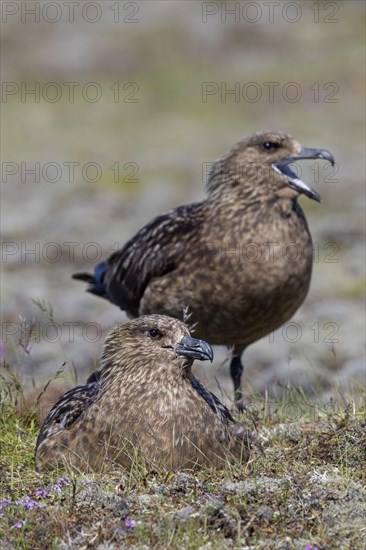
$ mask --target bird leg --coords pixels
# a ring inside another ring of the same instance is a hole
[[[241,359],[241,355],[233,355],[230,365],[230,371],[231,377],[233,381],[234,387],[234,394],[235,404],[239,412],[243,412],[245,408],[243,402],[243,395],[241,387],[241,378],[243,370],[243,365]]]

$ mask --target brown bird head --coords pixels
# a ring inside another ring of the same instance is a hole
[[[315,201],[320,201],[320,196],[296,175],[291,169],[289,165],[300,160],[323,159],[334,165],[334,159],[331,153],[326,150],[303,147],[289,135],[276,131],[267,131],[252,134],[236,144],[215,162],[209,175],[207,185],[209,196],[216,198],[228,196],[228,186],[237,192],[232,194],[244,196],[248,202],[271,199],[272,196],[295,198],[299,195],[304,194]]]
[[[152,371],[152,375],[159,369],[163,368],[170,371],[175,376],[186,376],[189,371],[194,359],[213,361],[213,352],[211,346],[206,342],[191,337],[188,328],[183,322],[167,316],[154,314],[139,317],[125,324],[120,324],[113,328],[106,340],[101,360],[101,380],[123,374],[132,375],[137,381],[141,375],[146,379],[149,375],[148,370]]]

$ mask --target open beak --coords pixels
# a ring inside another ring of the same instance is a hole
[[[174,346],[174,350],[177,355],[191,358],[196,359],[203,361],[209,359],[212,363],[213,357],[213,351],[210,345],[206,342],[202,340],[196,339],[189,336],[184,336],[176,346]]]
[[[290,169],[289,165],[299,160],[316,159],[323,159],[329,161],[334,167],[334,156],[328,151],[319,149],[303,147],[298,154],[287,157],[272,164],[273,169],[284,177],[288,182],[290,187],[314,200],[321,202],[321,198],[320,195],[304,182]]]

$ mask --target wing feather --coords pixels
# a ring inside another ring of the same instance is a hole
[[[207,403],[214,412],[219,415],[221,419],[224,424],[235,423],[235,421],[231,414],[229,410],[212,392],[208,391],[194,375],[191,372],[188,377],[193,387],[199,394]]]
[[[100,379],[82,386],[78,386],[66,392],[63,396],[51,409],[41,427],[37,442],[37,448],[45,438],[49,436],[50,430],[59,429],[70,429],[74,424],[89,407],[95,399],[99,392],[100,388]]]
[[[154,278],[163,276],[177,269],[192,239],[196,238],[204,219],[203,203],[195,203],[173,209],[156,218],[142,228],[133,238],[129,240],[123,248],[113,254],[108,260],[108,266],[104,274],[103,282],[106,288],[108,298],[125,310],[133,315],[138,315],[139,303],[149,282]]]

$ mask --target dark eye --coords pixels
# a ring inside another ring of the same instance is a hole
[[[156,328],[153,328],[148,331],[148,335],[153,339],[155,339],[161,336],[161,332]]]
[[[272,142],[264,142],[262,145],[265,150],[267,150],[267,151],[276,149],[278,146],[278,145]]]

